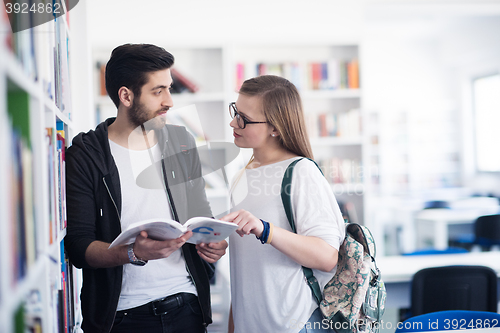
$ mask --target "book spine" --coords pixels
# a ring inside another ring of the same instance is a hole
[[[243,84],[245,76],[245,65],[242,63],[240,62],[236,64],[236,90],[238,91],[241,87],[242,83]]]
[[[174,68],[170,68],[173,79],[177,81],[182,85],[186,87],[189,91],[193,93],[198,91],[199,87],[192,81],[182,74],[176,69]]]

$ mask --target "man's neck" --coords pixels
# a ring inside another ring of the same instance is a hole
[[[158,141],[154,130],[146,130],[141,126],[137,127],[124,120],[123,118],[117,117],[115,121],[108,127],[108,139],[123,147],[133,150],[143,150],[148,149],[155,145]]]

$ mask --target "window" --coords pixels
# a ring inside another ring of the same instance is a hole
[[[496,74],[479,78],[473,81],[474,134],[475,140],[475,150],[476,168],[477,172],[500,172],[500,78],[500,74]]]

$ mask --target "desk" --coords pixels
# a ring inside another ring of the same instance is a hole
[[[430,234],[433,240],[433,247],[439,250],[443,250],[448,248],[449,233],[448,232],[448,226],[454,224],[471,224],[480,216],[485,215],[496,214],[500,211],[498,206],[491,207],[474,208],[458,209],[429,209],[423,210],[416,214],[415,221],[415,225],[417,240],[417,246],[421,241],[423,234]]]
[[[376,263],[381,272],[382,279],[386,285],[387,293],[386,308],[411,308],[411,303],[410,295],[411,293],[411,281],[415,273],[420,270],[426,268],[453,265],[477,265],[491,267],[500,279],[500,252],[492,251],[490,252],[478,252],[442,255],[389,256],[377,258]]]

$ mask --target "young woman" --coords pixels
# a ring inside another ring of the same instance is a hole
[[[339,247],[344,238],[344,223],[339,207],[328,183],[314,163],[304,158],[296,164],[292,177],[291,198],[297,233],[291,231],[280,196],[282,178],[288,165],[296,159],[304,157],[313,158],[306,132],[300,96],[295,86],[286,79],[275,76],[260,76],[245,81],[240,89],[237,101],[230,104],[230,112],[233,119],[230,124],[234,131],[234,142],[239,148],[253,148],[253,157],[246,167],[233,183],[231,198],[233,205],[231,212],[221,219],[235,222],[241,227],[230,238],[231,291],[232,305],[229,326],[231,332],[285,332],[289,333],[314,332],[312,323],[322,323],[321,313],[305,280],[301,266],[312,268],[321,288],[330,280],[336,269]]]

